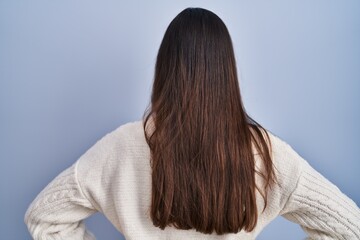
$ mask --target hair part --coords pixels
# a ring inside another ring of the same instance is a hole
[[[146,140],[150,148],[152,175],[152,191],[150,215],[154,225],[162,229],[171,225],[179,229],[195,229],[200,232],[210,234],[214,231],[218,234],[236,233],[242,230],[251,231],[256,227],[258,215],[256,200],[256,190],[259,191],[265,202],[264,211],[267,204],[267,190],[276,181],[270,152],[271,146],[270,138],[264,128],[247,114],[242,102],[238,81],[234,52],[230,35],[223,21],[213,12],[200,8],[187,8],[178,14],[167,28],[159,49],[156,61],[153,87],[151,97],[151,104],[146,110],[143,117],[143,124]],[[264,172],[258,172],[255,168],[255,161],[252,146],[253,142],[264,163]],[[260,189],[255,183],[255,174],[259,174],[265,181],[264,189]],[[266,144],[265,134],[270,145]]]

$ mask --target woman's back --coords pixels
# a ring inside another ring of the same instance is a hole
[[[123,124],[99,140],[71,166],[54,179],[37,197],[27,211],[25,220],[30,231],[35,239],[68,239],[93,239],[90,232],[86,231],[84,225],[79,221],[98,211],[103,213],[122,234],[128,239],[254,239],[269,222],[280,215],[301,225],[313,239],[360,239],[360,211],[356,204],[344,194],[334,185],[315,170],[285,142],[270,132],[268,132],[273,145],[272,155],[279,185],[275,185],[268,195],[268,205],[263,213],[262,210],[264,202],[262,197],[257,193],[257,206],[259,213],[257,226],[251,233],[243,230],[236,234],[232,233],[221,235],[200,233],[193,229],[183,230],[168,226],[163,230],[154,226],[150,218],[149,211],[151,196],[151,180],[150,151],[145,139],[142,120]],[[261,159],[254,150],[257,170],[262,168]],[[256,180],[260,187],[263,180],[257,176]]]

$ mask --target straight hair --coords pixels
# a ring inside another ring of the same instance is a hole
[[[276,181],[270,152],[271,144],[269,136],[263,127],[247,114],[242,102],[238,81],[235,58],[231,39],[227,28],[221,19],[211,11],[200,8],[186,8],[173,19],[167,29],[163,38],[157,55],[151,101],[143,116],[143,124],[145,136],[150,149],[152,174],[152,189],[150,215],[154,226],[164,229],[167,225],[180,229],[192,229],[209,235],[214,231],[219,235],[229,233],[236,233],[242,230],[251,231],[256,227],[258,215],[256,199],[256,189],[264,199],[264,211],[267,205],[267,191]],[[253,143],[264,163],[264,172],[256,170],[252,145]],[[264,189],[259,188],[255,181],[255,174],[259,174],[265,180]]]

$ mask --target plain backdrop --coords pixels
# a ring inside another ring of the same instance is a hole
[[[23,220],[25,212],[30,203],[47,184],[64,169],[69,166],[100,138],[128,121],[140,120],[146,107],[149,103],[156,55],[165,30],[172,19],[186,7],[202,7],[214,11],[227,25],[233,40],[239,75],[240,89],[246,109],[254,119],[287,142],[316,169],[336,185],[359,206],[360,160],[360,1],[305,0],[301,1],[276,0],[272,1],[157,1],[74,0],[50,1],[0,0],[0,177],[0,239],[31,239]],[[305,235],[300,226],[279,217],[268,225],[257,239],[303,239]],[[124,239],[101,213],[97,213],[86,220],[87,227],[100,239]]]

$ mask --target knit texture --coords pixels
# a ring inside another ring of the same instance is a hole
[[[92,240],[96,237],[86,229],[82,220],[97,212],[102,212],[116,228],[124,235],[127,240],[148,239],[169,239],[173,240],[194,239],[255,239],[268,223],[280,215],[287,219],[300,225],[307,234],[309,239],[360,239],[360,210],[356,203],[339,190],[336,186],[318,172],[287,143],[272,133],[268,131],[272,145],[272,157],[279,183],[268,193],[268,206],[262,213],[264,202],[261,196],[257,191],[257,206],[259,214],[257,226],[252,232],[241,231],[235,234],[218,235],[214,234],[203,234],[194,230],[180,230],[173,227],[167,227],[163,230],[154,226],[150,218],[149,210],[151,197],[151,181],[150,150],[146,142],[143,130],[142,120],[123,124],[100,139],[71,165],[56,177],[40,192],[27,209],[24,220],[34,240],[56,240],[60,239],[83,240]],[[257,170],[263,170],[263,164],[254,147],[254,153]],[[257,175],[256,181],[260,188],[264,184],[262,178]]]

